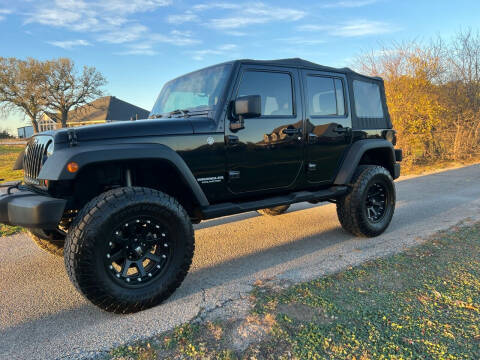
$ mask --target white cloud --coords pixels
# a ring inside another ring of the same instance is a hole
[[[370,21],[362,19],[342,23],[337,25],[318,25],[314,24],[300,25],[297,29],[301,31],[312,32],[324,32],[329,35],[343,37],[357,37],[371,35],[376,35],[388,33],[396,31],[396,27],[384,22],[376,21]]]
[[[153,45],[149,43],[137,43],[135,44],[131,44],[127,45],[127,50],[117,53],[119,55],[147,55],[151,56],[157,54],[157,52],[153,49]]]
[[[129,26],[108,32],[99,36],[98,39],[100,41],[117,44],[135,41],[141,37],[144,33],[148,31],[148,29],[146,26],[139,24],[136,24]]]
[[[197,44],[202,42],[192,37],[192,33],[189,31],[184,31],[172,30],[168,35],[160,34],[151,34],[151,41],[154,43],[167,43],[178,46],[187,46]]]
[[[320,7],[325,8],[356,8],[365,6],[373,4],[379,1],[377,0],[347,0],[345,1],[340,1],[324,4]]]
[[[143,25],[139,24],[132,15],[142,12],[149,12],[170,4],[171,0],[106,0],[98,1],[76,0],[50,0],[40,2],[32,9],[27,18],[26,23],[37,23],[53,27],[63,27],[78,32],[101,32],[104,41],[120,43],[137,40],[141,32],[142,26],[146,29]],[[116,36],[119,40],[113,41]],[[133,34],[129,34],[132,30]]]
[[[167,22],[173,24],[182,24],[188,22],[193,22],[198,20],[199,19],[198,15],[195,14],[191,12],[187,12],[183,14],[169,15],[167,18]]]
[[[298,21],[307,15],[304,11],[291,8],[283,8],[266,5],[262,3],[254,3],[250,4],[246,4],[237,10],[234,15],[225,17],[212,19],[208,24],[213,28],[226,30],[239,28],[255,24],[263,24],[276,21]]]
[[[225,12],[224,16],[215,18],[208,20],[204,20],[204,24],[210,27],[226,31],[226,33],[235,36],[243,36],[246,34],[235,30],[235,29],[254,24],[263,24],[276,21],[296,21],[306,16],[306,12],[292,8],[277,7],[273,5],[268,5],[261,2],[251,2],[243,4],[229,3],[213,3],[199,4],[194,6],[189,10],[182,14],[169,15],[167,21],[174,24],[199,21],[201,17],[197,13],[219,8]]]
[[[194,60],[199,60],[197,61],[203,60],[206,56],[211,55],[224,55],[233,51],[237,49],[237,45],[233,44],[225,44],[213,49],[205,49],[193,51],[188,52],[192,55],[192,56]]]
[[[123,55],[153,55],[158,54],[154,46],[160,43],[164,43],[173,45],[178,46],[188,46],[197,44],[201,42],[193,37],[191,32],[185,31],[172,30],[168,35],[155,33],[153,34],[148,34],[142,41],[125,45],[128,50],[117,53]]]
[[[57,41],[48,41],[48,43],[54,46],[59,47],[65,49],[71,49],[78,46],[89,46],[91,45],[88,41],[80,39],[79,40],[75,40]]]
[[[210,3],[208,4],[199,4],[192,7],[193,10],[197,11],[201,11],[210,10],[215,8],[224,9],[238,9],[242,7],[243,5],[235,3]]]

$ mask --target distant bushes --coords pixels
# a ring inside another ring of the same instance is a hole
[[[428,44],[414,42],[406,44],[394,43],[390,46],[386,46],[381,50],[361,55],[358,59],[359,71],[384,78],[388,105],[393,124],[398,133],[398,146],[403,149],[406,165],[429,163],[439,160],[463,160],[480,155],[480,37],[478,33],[467,31],[458,33],[452,40],[446,41],[440,38]]]

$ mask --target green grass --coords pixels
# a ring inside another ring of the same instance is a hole
[[[302,359],[480,359],[480,223],[469,227],[459,227],[435,236],[423,245],[390,257],[369,262],[336,274],[281,290],[276,290],[267,284],[256,286],[252,294],[254,306],[250,317],[261,323],[270,318],[269,334],[241,351],[232,351],[228,335],[233,321],[223,320],[215,324],[209,323],[198,325],[186,324],[173,331],[145,341],[115,349],[110,354],[111,358],[122,359],[194,358],[257,359],[297,358]]]
[[[4,181],[14,181],[23,179],[23,174],[21,170],[19,171],[11,170],[19,154],[24,147],[25,146],[11,145],[0,145],[0,179],[4,179]]]
[[[23,176],[22,171],[17,171],[11,170],[19,154],[24,147],[20,145],[0,145],[0,179],[3,179],[3,181],[11,181],[22,180]],[[0,224],[0,237],[12,235],[23,230],[19,227],[14,227]]]

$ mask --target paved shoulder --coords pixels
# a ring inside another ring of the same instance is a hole
[[[131,340],[154,335],[226,304],[230,304],[247,295],[256,279],[277,277],[295,281],[303,281],[417,244],[424,237],[440,229],[444,229],[466,218],[480,220],[480,166],[476,165],[424,176],[407,179],[397,183],[398,199],[397,208],[391,225],[385,234],[373,239],[360,239],[349,236],[340,228],[333,204],[317,206],[298,204],[285,214],[277,217],[262,217],[253,212],[204,222],[196,226],[196,251],[193,267],[185,282],[167,302],[155,308],[135,314],[122,316],[105,313],[84,300],[75,290],[68,280],[62,259],[43,253],[23,234],[0,239],[0,353],[0,358],[17,359],[47,359],[91,354]]]

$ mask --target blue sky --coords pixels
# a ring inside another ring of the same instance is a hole
[[[94,66],[108,78],[107,93],[150,110],[158,93],[165,82],[174,77],[205,66],[237,58],[273,59],[277,58],[298,57],[330,66],[349,66],[358,54],[366,50],[373,50],[392,41],[427,40],[437,35],[448,38],[461,29],[471,28],[477,30],[480,10],[480,1],[365,0],[273,1],[236,1],[114,0],[93,1],[81,0],[0,0],[0,56],[10,57],[47,59],[57,57],[70,57],[80,66],[87,65]],[[22,116],[16,115],[0,119],[0,128],[7,127],[13,129],[22,125]]]

